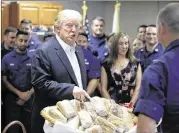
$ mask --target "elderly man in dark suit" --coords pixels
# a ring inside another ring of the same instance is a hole
[[[45,107],[55,105],[59,101],[66,99],[71,99],[75,98],[81,101],[84,100],[86,94],[86,74],[84,58],[83,52],[81,48],[77,46],[75,42],[78,35],[79,30],[82,17],[80,13],[76,11],[72,10],[63,10],[58,13],[56,18],[54,26],[55,26],[56,36],[51,39],[45,43],[37,49],[32,62],[32,83],[34,86],[35,94],[35,98],[33,110],[32,115],[32,129],[31,133],[44,133],[43,129],[44,119],[40,115],[40,111]]]

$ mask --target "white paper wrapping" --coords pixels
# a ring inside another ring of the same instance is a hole
[[[45,133],[86,133],[84,131],[76,130],[73,129],[62,123],[56,123],[52,128],[51,123],[50,125],[48,121],[45,121],[44,126],[43,128]],[[125,133],[137,133],[136,130],[138,128],[135,127],[133,128],[129,131]]]

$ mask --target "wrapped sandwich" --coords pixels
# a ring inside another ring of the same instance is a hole
[[[79,122],[80,124],[79,117],[77,115],[76,117],[69,119],[67,123],[68,126],[74,129],[78,129],[79,127]]]
[[[103,100],[99,97],[93,97],[91,102],[93,103],[94,108],[96,112],[99,116],[103,116],[103,117],[108,115],[108,113]]]
[[[64,101],[57,102],[57,107],[64,116],[69,119],[75,116],[75,112],[72,106],[68,100],[62,100]]]
[[[71,104],[76,114],[81,110],[81,105],[79,100],[73,99],[74,100],[70,100],[70,104]]]
[[[84,104],[85,110],[89,113],[93,120],[95,120],[97,116],[97,114],[94,109],[93,104],[90,102],[85,102]]]
[[[104,133],[113,133],[117,128],[118,127],[105,119],[99,116],[98,116],[96,120],[95,119],[95,124],[99,125],[102,129]]]
[[[93,123],[92,119],[90,115],[87,111],[83,110],[82,109],[79,113],[78,111],[78,115],[80,119],[81,124],[83,128],[89,128]]]
[[[48,115],[52,118],[59,122],[66,123],[67,122],[67,118],[63,116],[63,114],[58,110],[56,106],[52,106],[54,107],[50,107],[48,111]]]
[[[85,133],[103,133],[102,128],[98,125],[93,125],[93,126],[85,130]]]
[[[118,127],[122,126],[120,125],[125,125],[125,122],[123,121],[124,120],[112,114],[109,114],[107,120]]]

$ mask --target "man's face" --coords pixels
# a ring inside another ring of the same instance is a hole
[[[66,43],[70,45],[73,45],[75,42],[78,36],[80,25],[80,23],[75,19],[67,19],[63,21],[59,26],[58,28],[57,26],[57,30],[58,34],[62,40]]]
[[[7,46],[11,49],[14,48],[15,44],[16,34],[16,32],[9,32],[8,34],[4,36],[4,41],[6,45],[9,45]]]
[[[20,51],[24,52],[24,50],[25,52],[28,46],[28,43],[29,35],[18,35],[16,38],[16,43],[17,47],[19,50]]]
[[[95,20],[93,20],[92,27],[91,25],[92,31],[94,36],[100,37],[103,36],[104,32],[104,25],[103,21]]]
[[[138,35],[137,36],[139,40],[144,41],[145,41],[146,29],[147,28],[141,27],[140,27],[138,31]]]
[[[88,41],[86,37],[82,35],[79,35],[77,40],[77,44],[85,48],[89,47],[88,46]]]
[[[32,29],[31,24],[22,24],[24,23],[20,24],[20,30],[30,33],[32,32]]]
[[[146,30],[146,43],[151,46],[157,45],[155,44],[158,42],[157,35],[157,28],[155,27],[147,27]]]

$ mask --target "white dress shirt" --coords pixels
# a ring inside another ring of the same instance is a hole
[[[61,39],[60,38],[57,34],[56,36],[57,40],[62,47],[66,54],[69,60],[74,72],[79,86],[77,86],[83,89],[82,81],[81,77],[81,73],[79,63],[75,53],[75,50],[76,44],[72,45],[74,46],[71,46],[67,44]]]

